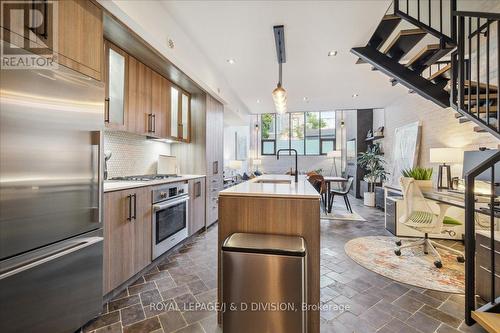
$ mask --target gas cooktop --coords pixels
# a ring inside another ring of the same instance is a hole
[[[174,178],[179,177],[178,175],[174,174],[152,174],[148,175],[142,175],[130,176],[114,177],[109,180],[131,181],[145,181],[162,180],[170,178]]]

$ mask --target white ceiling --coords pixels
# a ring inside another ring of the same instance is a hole
[[[278,67],[272,26],[281,24],[285,25],[286,62],[283,66],[283,85],[288,92],[288,111],[298,111],[384,107],[408,91],[400,86],[392,87],[387,76],[377,71],[371,71],[369,65],[355,65],[356,57],[349,52],[352,47],[365,46],[390,4],[391,0],[354,0],[344,1],[163,1],[165,8],[214,65],[251,113],[274,112],[271,94],[278,80]],[[336,57],[327,57],[329,50],[339,51]],[[227,63],[226,59],[235,59],[233,66]],[[310,102],[302,101],[306,95]],[[354,93],[358,94],[358,98],[351,98]]]

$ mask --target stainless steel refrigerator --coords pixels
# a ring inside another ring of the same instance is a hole
[[[102,226],[102,140],[101,135],[104,105],[104,87],[101,83],[62,66],[58,70],[35,69],[1,69],[0,78],[0,332],[73,332],[102,311],[102,265],[103,249]]]

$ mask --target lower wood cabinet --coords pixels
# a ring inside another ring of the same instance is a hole
[[[205,227],[205,178],[198,178],[189,180],[189,192],[190,200],[188,232],[189,236],[193,235],[201,229]]]
[[[152,233],[151,224],[151,187],[143,187],[134,189],[120,191],[108,192],[104,194],[104,256],[103,260],[104,268],[104,295],[117,287],[148,265],[151,261],[151,237]]]

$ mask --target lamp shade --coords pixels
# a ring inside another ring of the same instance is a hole
[[[273,91],[272,93],[273,99],[275,106],[276,111],[281,114],[285,113],[286,112],[287,94],[286,90],[279,84]]]
[[[262,165],[262,160],[260,159],[254,159],[253,161],[253,165]]]
[[[342,155],[342,151],[340,150],[332,150],[327,153],[327,158],[334,158],[341,157]]]
[[[430,148],[430,163],[439,163],[458,164],[463,162],[463,150],[458,148]]]
[[[231,160],[229,163],[229,168],[232,169],[241,169],[242,167],[242,161],[236,160]]]

